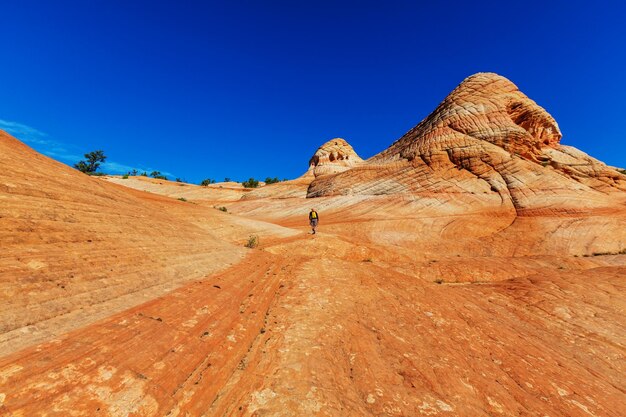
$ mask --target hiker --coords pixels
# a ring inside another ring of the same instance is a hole
[[[310,224],[312,228],[312,234],[316,234],[316,228],[319,220],[319,216],[317,212],[314,208],[311,208],[311,210],[309,214],[309,218]]]

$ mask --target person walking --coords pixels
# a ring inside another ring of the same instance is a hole
[[[311,210],[309,214],[309,218],[310,224],[312,228],[312,234],[316,234],[316,228],[318,224],[319,218],[319,216],[317,212],[314,208],[311,208]]]

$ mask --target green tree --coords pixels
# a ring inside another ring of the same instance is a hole
[[[96,172],[102,162],[104,162],[107,158],[102,150],[97,150],[92,152],[84,154],[85,159],[78,162],[73,166],[80,171],[88,174],[92,174]]]
[[[168,178],[159,171],[152,171],[150,174],[150,176],[156,179],[160,179],[167,180],[167,179]]]
[[[208,178],[204,180],[200,183],[201,186],[205,186],[205,187],[211,184],[217,183],[216,182],[216,180],[209,178]]]
[[[248,180],[241,183],[246,188],[257,188],[260,182],[252,177]]]
[[[280,182],[279,178],[276,177],[272,178],[268,177],[265,179],[265,183],[269,185],[270,184],[272,184]]]

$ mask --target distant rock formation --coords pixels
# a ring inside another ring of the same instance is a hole
[[[461,148],[474,144],[468,138],[482,140],[498,146],[513,154],[537,161],[544,147],[554,147],[558,145],[562,135],[556,122],[546,111],[526,96],[508,79],[493,73],[478,73],[467,78],[425,119],[397,141],[389,148],[371,159],[378,162],[403,158],[410,160],[430,155],[438,151]]]
[[[334,138],[322,145],[318,149],[311,158],[309,162],[309,169],[307,173],[311,173],[316,177],[343,172],[362,163],[363,161],[348,142],[341,138]]]
[[[426,118],[383,152],[352,168],[341,166],[343,172],[323,172],[332,175],[316,176],[308,191],[307,197],[358,194],[362,195],[440,193],[444,192],[460,195],[484,196],[485,204],[492,204],[491,194],[498,194],[497,204],[514,208],[519,213],[532,209],[559,209],[603,206],[606,193],[626,191],[626,175],[572,147],[560,145],[562,135],[556,121],[541,107],[522,93],[510,80],[493,73],[478,73],[467,78]]]
[[[249,200],[273,198],[281,199],[288,198],[299,197],[303,198],[307,196],[307,191],[312,181],[317,178],[340,173],[357,166],[363,163],[363,159],[358,156],[350,144],[342,138],[334,138],[320,146],[311,158],[309,162],[309,169],[300,177],[293,180],[280,182],[269,186],[260,187],[245,193],[241,198],[243,200]]]

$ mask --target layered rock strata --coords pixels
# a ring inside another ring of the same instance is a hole
[[[409,194],[413,195],[466,194],[471,200],[480,199],[483,205],[508,207],[522,214],[540,210],[575,210],[608,206],[607,193],[626,191],[626,175],[572,147],[560,145],[561,133],[555,120],[542,108],[526,96],[509,80],[494,73],[479,73],[466,79],[425,119],[384,151],[354,168],[316,179],[309,188],[308,197],[335,195],[354,195]]]
[[[343,172],[362,163],[363,161],[348,142],[341,138],[335,138],[320,146],[311,158],[309,162],[309,168],[308,173],[313,173],[316,177]]]

